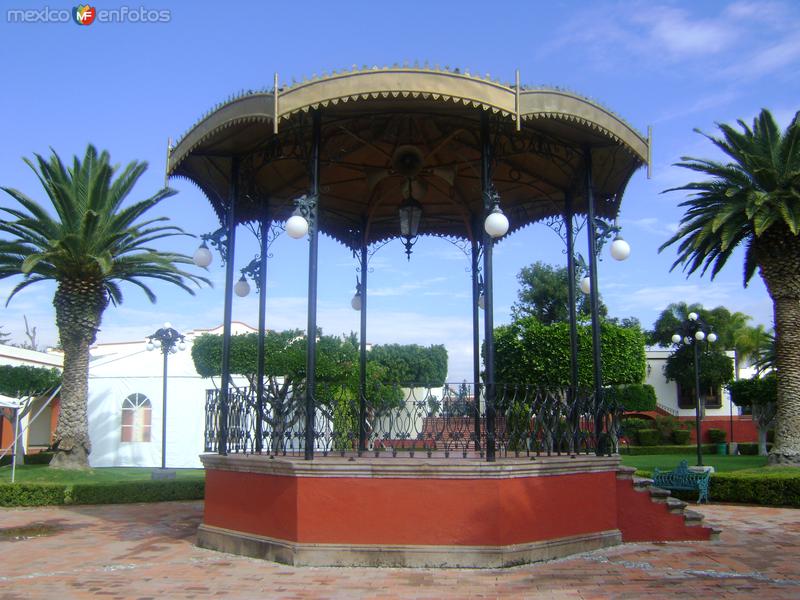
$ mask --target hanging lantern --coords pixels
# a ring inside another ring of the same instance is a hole
[[[630,245],[622,237],[617,235],[611,245],[610,250],[612,258],[618,261],[624,261],[629,257],[631,250]]]
[[[486,218],[484,224],[485,231],[493,238],[499,238],[506,234],[509,228],[509,223],[508,219],[498,205],[495,205],[493,209]]]
[[[234,291],[237,296],[241,297],[245,297],[249,294],[250,290],[250,286],[247,280],[243,274],[234,287]]]
[[[204,240],[195,252],[193,256],[193,261],[196,266],[204,268],[209,266],[212,262],[213,256],[211,252],[205,242]]]

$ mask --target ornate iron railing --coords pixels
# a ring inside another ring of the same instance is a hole
[[[495,384],[494,431],[487,431],[485,386],[478,386],[476,395],[469,384],[448,384],[436,388],[381,385],[368,390],[365,398],[363,430],[360,424],[360,395],[347,386],[317,384],[315,398],[314,453],[324,456],[339,455],[386,457],[406,456],[483,457],[487,444],[493,441],[498,455],[511,457],[589,453],[609,454],[617,451],[622,407],[610,402],[597,401],[594,393],[581,390],[574,394],[567,388],[545,389],[527,385]],[[306,442],[304,394],[285,390],[282,396],[266,393],[263,399],[259,434],[258,403],[254,389],[244,387],[229,390],[224,453],[261,453],[273,455],[304,455]],[[219,453],[221,402],[219,389],[207,390],[206,407],[205,451]]]

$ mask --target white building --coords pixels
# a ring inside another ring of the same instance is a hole
[[[693,389],[684,390],[674,381],[668,381],[664,374],[664,368],[667,359],[674,351],[657,347],[646,349],[647,370],[645,383],[652,385],[655,389],[658,407],[663,411],[678,417],[695,417]],[[705,392],[706,403],[705,410],[705,416],[712,417],[722,417],[740,414],[740,409],[731,403],[729,392],[723,387],[716,390],[709,390]],[[740,369],[740,377],[747,378],[753,375],[752,368]],[[736,354],[731,351],[725,351],[733,363]]]

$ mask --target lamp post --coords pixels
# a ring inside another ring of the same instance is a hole
[[[185,350],[184,336],[170,326],[172,325],[168,321],[164,326],[148,337],[147,351],[152,351],[157,348],[162,352],[163,358],[163,380],[162,403],[162,451],[161,470],[166,469],[166,442],[167,396],[168,370],[168,356],[175,353],[180,350]]]
[[[709,331],[710,327],[704,322],[696,312],[690,312],[686,321],[682,323],[675,334],[671,338],[676,347],[691,346],[693,350],[694,372],[696,444],[697,452],[697,467],[703,467],[702,455],[701,428],[701,406],[699,360],[698,344],[702,342],[713,343],[717,340],[716,334]]]

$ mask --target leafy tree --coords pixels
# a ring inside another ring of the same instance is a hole
[[[569,328],[567,323],[542,324],[533,316],[513,320],[510,325],[501,326],[495,329],[495,360],[496,378],[499,383],[530,384],[545,387],[565,387],[570,385],[570,361]],[[601,329],[601,352],[603,385],[641,383],[644,378],[646,365],[644,335],[640,330],[604,323]],[[582,325],[578,327],[578,345],[579,386],[593,387],[593,369],[591,327]]]
[[[447,375],[448,357],[446,348],[442,345],[433,345],[427,348],[413,344],[409,345],[390,344],[374,346],[368,355],[368,360],[384,367],[392,384],[409,385],[425,387],[437,387],[443,385]]]
[[[0,344],[7,344],[10,340],[10,334],[7,333],[3,331],[3,327],[1,325],[0,328]]]
[[[58,386],[62,378],[57,370],[23,365],[19,366],[3,365],[0,368],[0,394],[11,397],[20,398],[40,395]]]
[[[165,217],[142,220],[144,214],[176,191],[165,188],[148,198],[123,208],[123,203],[146,168],[146,163],[132,162],[120,172],[110,164],[108,152],[99,153],[90,144],[83,159],[75,157],[71,167],[66,166],[54,151],[49,160],[35,154],[35,161],[25,160],[41,182],[52,212],[20,191],[10,188],[2,188],[20,206],[0,208],[10,218],[0,221],[0,228],[10,239],[0,240],[0,279],[22,274],[23,279],[12,291],[9,299],[29,285],[47,280],[55,281],[57,285],[53,301],[64,359],[60,411],[55,443],[57,451],[50,466],[66,468],[86,468],[91,447],[88,432],[87,409],[89,348],[95,341],[103,314],[109,303],[120,304],[123,299],[119,283],[128,282],[138,287],[155,303],[156,296],[143,281],[149,278],[167,282],[193,293],[187,284],[209,281],[182,270],[180,265],[191,264],[191,258],[182,254],[156,251],[151,243],[174,235],[185,235],[178,227],[164,225]]]
[[[18,399],[36,397],[56,388],[60,382],[60,376],[57,370],[35,367],[24,365],[19,366],[3,365],[0,368],[0,394]],[[16,448],[14,454],[16,464],[23,464],[24,446],[21,439],[15,441]],[[31,404],[27,402],[18,415],[21,419],[31,408]],[[5,414],[0,410],[0,428],[4,416],[10,419],[13,412]]]
[[[512,307],[512,317],[517,318],[533,316],[546,325],[569,321],[569,304],[568,300],[569,280],[567,267],[557,267],[538,261],[534,264],[522,268],[517,276],[520,286],[517,300]],[[576,310],[579,320],[586,321],[590,319],[591,312],[589,297],[580,292],[577,279],[573,284],[576,290]],[[599,307],[601,318],[607,316],[607,308],[601,300]]]
[[[737,247],[745,245],[744,284],[749,282],[757,268],[773,303],[776,352],[778,410],[777,414],[775,444],[770,454],[770,462],[800,465],[800,208],[800,111],[783,133],[765,108],[754,120],[752,128],[740,119],[737,127],[719,123],[722,137],[706,136],[726,157],[727,162],[686,157],[678,165],[696,172],[708,178],[673,189],[691,192],[691,196],[680,205],[687,208],[678,231],[660,249],[678,243],[678,256],[673,266],[682,265],[689,275],[700,268],[701,274],[710,269],[712,279],[724,266]]]
[[[701,392],[701,398],[703,390],[714,390],[729,383],[733,378],[733,365],[731,360],[722,349],[715,347],[711,347],[699,353],[699,376]],[[695,398],[694,349],[690,346],[681,346],[667,358],[664,367],[664,374],[667,379],[676,382],[685,390],[692,390],[692,397]]]
[[[306,338],[300,329],[280,332],[271,331],[265,332],[265,412],[263,416],[272,435],[274,451],[286,431],[290,431],[302,414],[299,404],[304,400],[306,373]],[[374,347],[368,354],[366,400],[370,410],[380,412],[398,407],[402,399],[399,385],[420,384],[426,386],[438,386],[444,383],[447,370],[447,354],[443,345],[429,347],[390,345]],[[358,432],[359,364],[358,350],[353,338],[319,335],[316,375],[317,384],[316,401],[325,416],[331,419],[338,436],[335,443],[344,448]],[[257,333],[231,336],[230,372],[246,377],[252,389],[257,388]],[[221,375],[222,353],[222,336],[205,334],[193,341],[192,356],[198,373],[205,378]]]
[[[752,407],[753,420],[757,423],[758,431],[759,455],[767,456],[767,432],[772,425],[776,414],[777,406],[777,380],[774,373],[765,377],[740,380],[733,382],[728,385],[731,395],[731,400],[740,407]]]

